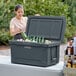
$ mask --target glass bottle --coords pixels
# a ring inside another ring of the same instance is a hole
[[[72,61],[71,56],[69,56],[66,66],[66,67],[71,68],[72,68]]]
[[[68,45],[65,51],[65,55],[73,55],[74,53],[73,41],[71,39],[68,43]]]

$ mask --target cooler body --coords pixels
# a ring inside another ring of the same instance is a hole
[[[11,44],[11,52],[12,58],[11,56],[12,60],[11,58],[12,62],[12,63],[23,64],[31,65],[36,66],[40,66],[45,67],[57,64],[59,61],[59,50],[60,44],[58,43],[54,43],[56,42],[49,44],[42,44],[32,43],[24,42],[26,43],[13,41],[9,44]]]

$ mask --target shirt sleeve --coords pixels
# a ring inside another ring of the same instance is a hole
[[[10,29],[14,29],[14,23],[12,19],[10,22]]]

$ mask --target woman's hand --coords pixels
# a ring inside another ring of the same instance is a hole
[[[22,30],[18,28],[12,29],[11,27],[10,32],[11,36],[13,36],[17,34],[22,32]]]
[[[17,27],[15,31],[17,35],[17,33],[20,33],[22,32],[22,29],[18,28]]]

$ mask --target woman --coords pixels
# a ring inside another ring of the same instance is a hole
[[[15,39],[21,39],[21,34],[19,33],[24,32],[26,32],[26,27],[27,21],[27,17],[23,17],[24,13],[23,6],[21,5],[16,5],[14,10],[15,12],[15,17],[11,19],[10,24],[10,33],[12,37],[13,35]]]

